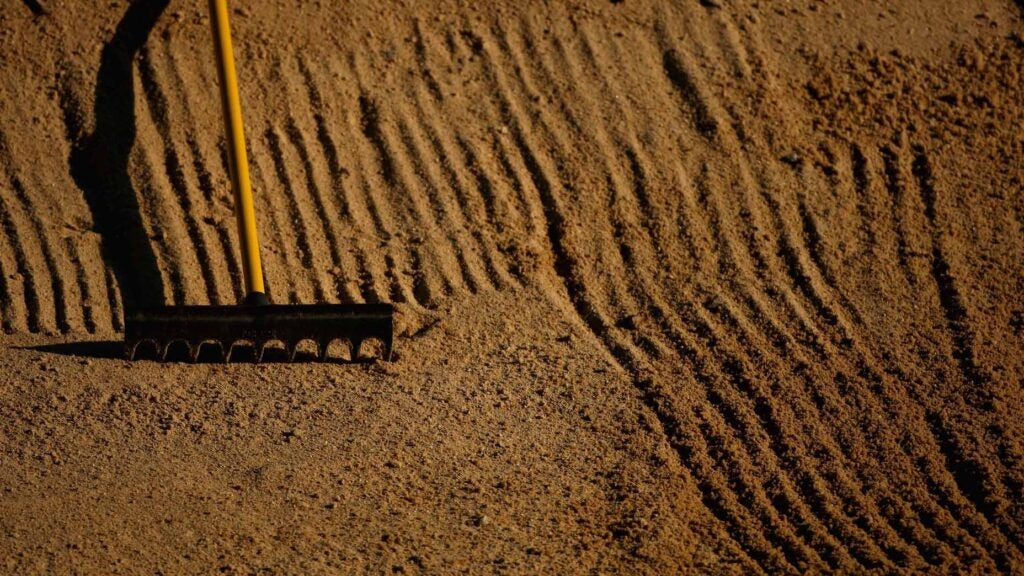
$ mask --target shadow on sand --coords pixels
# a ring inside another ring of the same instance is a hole
[[[74,342],[23,347],[19,349],[32,350],[45,353],[87,358],[108,359],[121,359],[125,357],[123,343],[118,341],[85,341],[81,342]]]
[[[69,159],[71,174],[83,194],[92,216],[95,230],[100,236],[103,258],[114,274],[120,289],[125,309],[163,303],[162,280],[155,253],[144,226],[137,193],[132,184],[128,170],[129,155],[135,140],[136,132],[134,85],[132,67],[135,58],[170,0],[137,0],[131,3],[120,21],[112,38],[103,48],[94,95],[95,130],[76,143]]]
[[[121,341],[84,341],[21,347],[20,349],[80,358],[101,359],[126,359],[125,344]],[[292,361],[283,347],[268,347],[259,363],[268,364],[316,362],[330,364],[367,364],[375,362],[377,358],[364,356],[351,360],[342,357],[332,356],[325,360],[319,360],[318,355],[311,351],[300,350]],[[221,364],[225,363],[224,354],[218,345],[204,344],[201,348],[197,359],[193,360],[186,345],[171,345],[166,362],[175,362],[208,364],[212,363]],[[252,346],[235,346],[231,359],[231,364],[256,362],[256,353]],[[153,347],[141,347],[135,360],[160,361],[157,350]]]

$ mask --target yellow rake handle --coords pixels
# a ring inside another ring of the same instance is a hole
[[[228,155],[235,200],[237,221],[242,250],[242,265],[248,300],[256,299],[266,301],[264,282],[261,262],[244,134],[240,99],[237,84],[237,78],[230,32],[227,0],[209,0],[210,12],[213,29],[215,50],[217,58],[228,148]]]

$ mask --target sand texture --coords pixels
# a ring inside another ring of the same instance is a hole
[[[125,307],[156,304],[232,304],[242,296],[236,232],[206,1],[3,0],[0,23],[0,574],[135,574],[539,573],[564,574],[1024,573],[1024,4],[1007,0],[869,0],[234,1],[232,18],[267,283],[276,303],[392,302],[397,306],[396,361],[250,364],[127,362],[118,346]]]

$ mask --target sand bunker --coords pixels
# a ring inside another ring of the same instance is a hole
[[[116,345],[126,304],[237,302],[241,279],[205,2],[68,2],[10,1],[0,23],[0,343],[0,569],[9,573],[222,572],[604,573],[1019,572],[1024,563],[1024,140],[1024,24],[1019,3],[912,0],[891,8],[857,0],[564,2],[235,3],[233,22],[268,286],[276,302],[394,302],[400,313],[396,363],[184,366],[125,362]]]

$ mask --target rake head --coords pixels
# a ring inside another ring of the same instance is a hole
[[[382,346],[382,358],[390,361],[393,345],[393,308],[391,304],[333,304],[327,305],[196,306],[171,306],[147,308],[127,312],[125,320],[125,352],[129,359],[134,359],[145,348],[154,349],[159,360],[166,360],[172,345],[185,344],[193,361],[198,359],[201,346],[205,344],[219,346],[224,360],[229,362],[235,347],[246,343],[253,348],[255,361],[262,361],[265,347],[272,342],[283,343],[289,361],[294,361],[299,343],[311,341],[318,346],[318,359],[326,361],[329,344],[340,339],[350,345],[351,359],[357,359],[363,342],[377,340]]]

